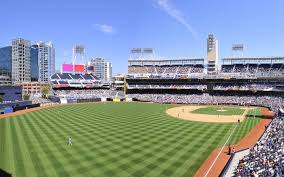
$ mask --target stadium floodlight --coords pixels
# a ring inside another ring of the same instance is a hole
[[[84,56],[85,50],[85,49],[83,45],[75,45],[75,47],[73,49],[74,53],[77,54],[83,54]]]
[[[244,53],[244,44],[234,44],[233,43],[232,48],[233,55],[237,55],[238,57],[240,55],[242,58],[244,54],[243,51]]]
[[[143,51],[144,54],[153,54],[153,49],[151,48],[144,48]]]
[[[132,49],[131,49],[130,53],[133,54],[137,54],[142,53],[142,48],[134,48]]]
[[[244,49],[244,45],[242,44],[233,44],[232,46],[232,50],[235,51],[243,51]]]
[[[77,58],[78,59],[77,57],[79,57],[79,61],[80,59],[79,63],[85,64],[84,59],[85,51],[85,47],[82,45],[75,45],[72,50],[73,54],[72,59],[72,63],[74,67],[76,63]],[[75,71],[74,69],[73,67],[73,71]]]

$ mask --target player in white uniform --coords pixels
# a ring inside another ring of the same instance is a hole
[[[72,138],[70,136],[68,139],[68,145],[72,146]]]

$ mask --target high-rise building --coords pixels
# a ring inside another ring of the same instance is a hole
[[[0,48],[0,75],[3,76],[7,76],[11,77],[12,69],[12,47],[10,46],[6,46],[8,47],[4,47]]]
[[[8,47],[4,47],[0,48],[0,85],[7,85],[11,84],[12,66],[12,47],[10,46],[6,46]]]
[[[104,77],[106,81],[111,81],[112,79],[112,64],[109,62],[105,62],[105,70]]]
[[[38,81],[41,82],[48,82],[50,79],[51,75],[55,73],[55,49],[52,43],[50,42],[46,43],[42,42],[40,42],[32,46],[37,49],[38,53],[38,73],[39,77]]]
[[[112,64],[110,62],[106,62],[105,59],[101,58],[93,58],[95,59],[91,59],[91,64],[94,65],[94,70],[95,76],[96,76],[100,79],[104,81],[110,81],[112,78]]]
[[[215,39],[214,34],[212,34],[212,33],[208,35],[207,42],[207,52],[208,66],[207,70],[209,74],[212,73],[216,72],[217,67],[218,63],[218,41]]]
[[[39,74],[38,70],[39,72],[38,56],[38,49],[34,47],[32,47],[30,48],[31,58],[31,81],[33,82],[37,82],[39,79]]]
[[[21,83],[24,82],[30,82],[31,80],[31,46],[30,41],[21,38],[17,38],[17,39],[12,40],[12,83],[15,84]]]

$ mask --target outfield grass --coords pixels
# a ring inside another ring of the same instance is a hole
[[[103,103],[101,104],[83,104],[49,108],[6,119],[0,119],[0,167],[6,171],[12,173],[14,177],[90,177],[114,176],[121,177],[138,177],[142,176],[157,177],[169,176],[174,177],[184,177],[193,176],[212,151],[223,144],[233,128],[235,124],[231,123],[222,124],[212,123],[194,122],[171,118],[165,112],[169,105],[134,103]],[[255,119],[247,119],[239,125],[230,142],[236,144],[260,119]],[[67,136],[72,136],[73,146],[67,146]]]
[[[217,107],[211,106],[207,106],[209,107],[205,107],[197,109],[193,111],[191,111],[192,113],[199,114],[216,115],[241,115],[243,114],[245,110],[243,109],[238,108],[240,107],[223,107],[219,106]],[[225,110],[223,111],[217,111],[219,110]]]

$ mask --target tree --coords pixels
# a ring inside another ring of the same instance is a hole
[[[0,94],[0,103],[4,102],[3,101],[3,98]]]
[[[50,93],[50,89],[49,86],[43,86],[41,89],[42,97],[45,98],[46,98],[46,96]]]
[[[23,99],[25,100],[29,100],[30,98],[30,94],[27,94],[27,93],[23,95]]]

